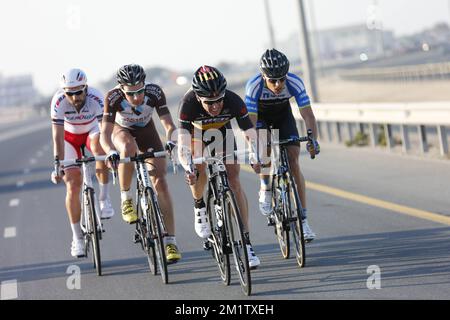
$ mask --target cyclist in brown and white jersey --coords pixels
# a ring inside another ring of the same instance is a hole
[[[229,121],[235,117],[240,128],[253,145],[252,150],[253,158],[251,162],[254,170],[259,173],[259,164],[256,160],[256,132],[249,118],[246,106],[242,99],[235,93],[226,89],[226,80],[220,71],[213,67],[207,66],[202,66],[195,72],[192,83],[192,89],[187,92],[182,100],[179,112],[179,153],[180,161],[186,171],[186,179],[190,187],[194,199],[195,231],[200,238],[207,238],[211,233],[210,226],[206,213],[206,205],[203,199],[203,194],[207,180],[205,164],[197,165],[193,173],[190,169],[191,158],[201,157],[205,146],[214,143],[215,152],[226,151],[234,151],[236,147],[234,135]],[[244,230],[247,241],[247,247],[250,267],[259,266],[260,262],[251,245],[249,235],[248,212],[248,204],[246,196],[239,179],[240,164],[227,161],[225,163],[231,189],[235,195],[244,226]]]
[[[121,157],[127,157],[134,156],[138,151],[145,152],[152,148],[155,152],[165,150],[156,130],[152,117],[155,109],[166,132],[167,146],[171,150],[175,144],[169,139],[176,128],[166,104],[165,94],[159,86],[155,84],[145,83],[146,74],[141,66],[134,64],[122,66],[117,73],[117,80],[119,85],[107,93],[105,100],[101,141],[103,147],[108,155],[108,159],[113,162]],[[156,191],[169,237],[165,237],[167,261],[172,262],[178,261],[181,257],[176,244],[173,205],[166,178],[167,166],[165,158],[148,159],[150,176]],[[132,202],[132,194],[130,190],[134,168],[133,163],[122,163],[118,167],[121,195],[122,218],[129,223],[136,223],[137,215]]]

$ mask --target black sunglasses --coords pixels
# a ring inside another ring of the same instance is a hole
[[[83,92],[84,94],[85,89],[81,89],[83,90],[80,90],[72,92],[64,92],[69,96],[75,96],[75,95],[77,96],[82,94]]]
[[[213,100],[201,100],[207,105],[213,105],[213,104],[222,102],[224,99],[224,97],[220,97],[219,99]]]
[[[283,78],[267,78],[267,79],[270,83],[275,84],[277,82],[282,82],[286,81],[286,77],[281,77]]]

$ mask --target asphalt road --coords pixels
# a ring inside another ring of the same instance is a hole
[[[257,194],[258,182],[254,174],[242,170],[241,180],[249,200],[250,208],[252,242],[262,265],[252,273],[253,295],[247,298],[241,291],[236,273],[232,273],[232,283],[228,288],[221,283],[216,265],[208,252],[203,251],[201,241],[195,234],[193,226],[192,199],[181,174],[168,176],[175,206],[177,241],[183,256],[181,261],[169,267],[169,284],[163,285],[160,276],[151,276],[144,254],[138,245],[132,243],[133,227],[124,223],[119,214],[104,223],[106,232],[101,243],[104,276],[96,276],[90,259],[73,259],[70,255],[71,232],[64,206],[65,189],[63,185],[55,186],[49,180],[51,169],[51,135],[49,126],[27,134],[17,135],[0,140],[0,263],[1,299],[91,299],[232,300],[377,299],[450,299],[450,217],[448,185],[450,178],[450,163],[388,154],[380,151],[359,150],[323,144],[321,153],[315,161],[302,154],[301,164],[308,183],[309,221],[318,238],[306,247],[306,267],[299,270],[294,259],[282,260],[272,229],[265,225],[265,219],[257,211]],[[80,289],[70,287],[72,274],[67,270],[80,270]],[[116,185],[111,192],[115,209],[119,210],[119,191]],[[372,275],[371,270],[380,270],[379,277]],[[368,289],[368,282],[379,288]]]

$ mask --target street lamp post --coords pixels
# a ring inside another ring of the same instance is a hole
[[[275,38],[274,34],[272,21],[271,18],[270,9],[269,5],[268,0],[264,0],[264,4],[266,13],[266,19],[268,24],[268,28],[270,40],[270,44],[272,48],[275,48],[276,46]]]
[[[301,55],[303,72],[304,76],[308,81],[309,87],[310,87],[309,94],[312,101],[317,102],[319,101],[319,97],[316,84],[315,72],[311,52],[310,42],[308,33],[306,17],[305,16],[305,10],[303,0],[298,0],[299,9],[300,17],[300,50]]]

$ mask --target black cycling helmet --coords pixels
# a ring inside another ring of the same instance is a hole
[[[216,68],[204,65],[196,70],[192,82],[192,88],[195,93],[200,97],[204,97],[211,98],[221,96],[225,93],[225,91],[227,84],[226,80],[222,73]]]
[[[117,73],[116,77],[119,84],[129,86],[134,86],[140,83],[145,81],[146,75],[144,69],[139,65],[135,64],[131,64],[129,65],[125,65],[120,68]]]
[[[286,56],[282,53],[275,49],[269,49],[261,56],[260,63],[260,70],[266,77],[271,78],[280,78],[285,77],[289,70],[289,61]]]

